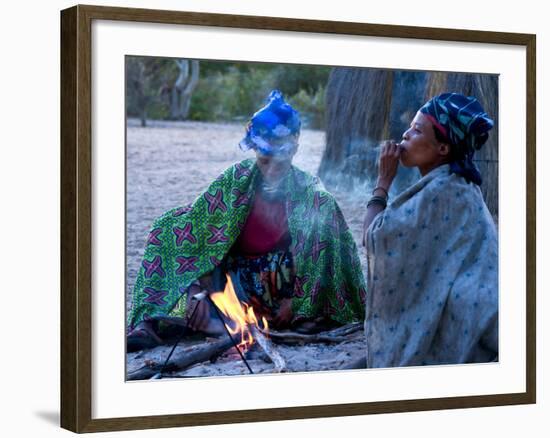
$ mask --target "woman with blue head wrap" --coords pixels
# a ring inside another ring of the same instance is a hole
[[[325,191],[318,179],[292,165],[292,160],[297,150],[300,131],[300,114],[286,102],[278,89],[269,94],[266,105],[254,114],[247,126],[245,136],[239,145],[244,150],[255,150],[256,158],[242,161],[224,171],[191,205],[172,209],[156,220],[152,227],[141,268],[134,288],[133,305],[129,319],[128,350],[134,350],[162,343],[162,317],[167,315],[181,319],[181,324],[195,330],[212,333],[222,329],[209,302],[192,300],[199,292],[224,290],[226,274],[230,276],[240,300],[251,306],[258,317],[264,316],[272,327],[312,328],[363,320],[364,314],[365,287],[356,246],[340,210],[331,194]]]
[[[367,281],[369,292],[366,307],[367,367],[379,367],[493,361],[498,357],[498,246],[496,227],[480,192],[481,176],[473,161],[474,154],[487,140],[493,122],[476,99],[456,93],[445,93],[431,99],[419,109],[399,144],[392,141],[385,143],[381,150],[377,185],[367,206],[364,240],[369,265]],[[418,167],[421,179],[389,202],[388,195],[399,164],[408,167]]]
[[[264,188],[268,187],[267,192],[272,192],[287,174],[291,166],[291,161],[297,150],[301,124],[299,113],[289,104],[284,99],[282,93],[278,90],[274,90],[269,94],[267,104],[253,115],[246,128],[246,134],[239,144],[240,148],[244,151],[249,150],[255,150],[257,158],[256,164],[259,168],[263,181]]]
[[[254,149],[264,155],[271,156],[291,156],[296,152],[301,124],[300,118],[298,113],[292,106],[285,102],[282,93],[278,90],[273,90],[268,97],[268,103],[253,115],[246,129],[246,135],[239,145],[242,150]]]

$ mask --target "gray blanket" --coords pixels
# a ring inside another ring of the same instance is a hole
[[[367,367],[389,367],[432,364],[449,364],[492,361],[498,359],[498,242],[495,224],[483,200],[479,187],[450,172],[448,164],[437,168],[395,198],[388,208],[379,214],[368,229],[366,242],[368,259],[367,292],[365,331],[367,339]]]

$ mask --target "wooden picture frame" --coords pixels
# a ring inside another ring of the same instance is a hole
[[[90,432],[282,420],[416,411],[536,403],[536,322],[535,279],[536,161],[535,150],[536,128],[536,78],[535,73],[536,35],[524,34],[325,21],[156,10],[117,8],[80,5],[61,11],[61,426],[75,432]],[[345,35],[426,40],[520,46],[526,49],[526,88],[525,92],[526,112],[526,250],[525,391],[512,393],[351,403],[167,415],[97,418],[92,418],[92,238],[92,174],[93,170],[92,143],[92,24],[94,20],[153,23],[312,33],[330,35]]]

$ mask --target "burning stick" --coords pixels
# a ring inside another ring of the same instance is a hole
[[[251,326],[252,335],[259,345],[264,351],[274,364],[276,372],[282,372],[286,370],[286,362],[284,359],[275,348],[273,343],[263,334],[257,326]]]
[[[209,296],[207,296],[207,297],[209,301],[214,307],[217,313],[220,320],[224,326],[225,329],[232,343],[251,374],[255,374],[254,373],[251,368],[243,354],[241,350],[233,338],[232,334],[229,330],[226,324],[224,323],[223,318],[218,308]]]
[[[221,314],[225,315],[232,322],[233,328],[228,324],[223,324],[231,337],[239,332],[241,333],[241,340],[240,344],[245,350],[255,342],[262,348],[272,361],[277,372],[281,372],[285,370],[286,366],[285,360],[276,350],[274,346],[269,340],[263,332],[268,332],[268,328],[267,321],[263,317],[263,330],[260,328],[252,307],[240,302],[236,295],[231,277],[227,274],[227,283],[223,292],[214,292],[207,297],[212,301],[218,314],[223,321]],[[248,365],[242,353],[241,349],[236,347],[244,362]]]

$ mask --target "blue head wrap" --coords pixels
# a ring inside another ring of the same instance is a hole
[[[272,90],[267,99],[267,104],[253,115],[246,128],[246,135],[239,144],[240,147],[243,151],[251,149],[258,151],[265,155],[282,155],[290,153],[296,146],[301,124],[299,114],[292,106],[285,102],[282,93],[278,90]]]
[[[488,132],[494,125],[493,120],[487,115],[479,102],[473,97],[469,97],[456,93],[444,93],[429,100],[419,111],[428,117],[442,136],[451,145],[451,172],[462,175],[468,181],[480,185],[482,180],[479,171],[473,161],[475,150],[479,150],[488,139]]]

